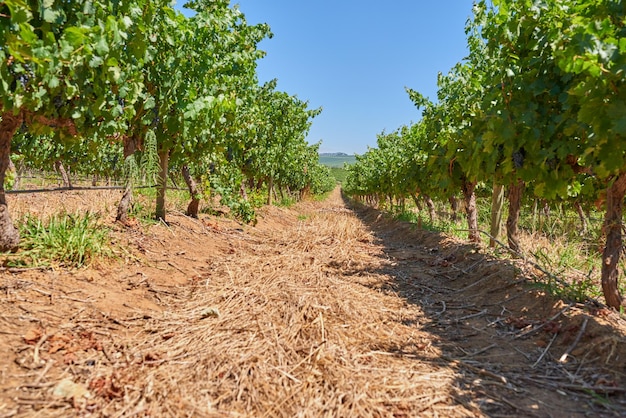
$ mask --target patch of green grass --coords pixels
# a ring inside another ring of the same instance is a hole
[[[148,199],[156,199],[156,190],[158,190],[154,187],[136,187],[138,188],[134,188],[134,192],[136,195],[144,197]]]
[[[151,202],[144,198],[139,199],[135,198],[131,204],[130,211],[130,216],[135,218],[143,225],[154,225],[160,222],[155,219],[155,212],[153,208],[154,204],[150,204]]]
[[[399,213],[395,216],[397,220],[418,224],[419,222],[419,215],[411,211],[405,211]]]
[[[19,223],[21,237],[20,248],[17,253],[8,255],[6,261],[7,265],[15,267],[38,267],[55,265],[73,268],[82,267],[98,257],[104,257],[113,255],[109,246],[109,229],[99,224],[98,216],[92,213],[70,214],[62,212],[44,221],[32,215],[28,215]]]
[[[394,217],[399,220],[414,224],[423,230],[434,232],[441,232],[463,239],[467,238],[467,233],[465,232],[459,231],[459,224],[452,221],[446,217],[437,217],[434,222],[431,222],[427,213],[417,213],[411,210],[397,212]]]
[[[597,298],[601,296],[601,291],[597,274],[599,270],[599,259],[592,254],[587,253],[580,242],[575,242],[565,238],[561,239],[553,243],[552,248],[538,248],[531,253],[538,264],[545,270],[552,273],[535,280],[535,285],[551,295],[575,302],[583,302],[589,298]]]
[[[331,191],[319,194],[314,194],[312,197],[314,201],[319,202],[325,201],[330,195]]]
[[[166,197],[166,202],[172,202],[174,206],[184,212],[186,211],[188,205],[191,200],[191,196],[188,190],[184,189],[175,189],[171,188],[167,190]]]
[[[296,199],[292,197],[288,196],[279,199],[274,202],[275,206],[288,208],[292,206],[296,203]]]
[[[158,223],[155,219],[155,212],[157,192],[157,188],[151,187],[142,187],[140,188],[135,188],[130,210],[130,215],[136,218],[142,223],[148,225]],[[190,200],[190,196],[188,190],[182,190],[171,188],[167,188],[165,201],[167,207],[173,206],[183,212],[185,212]]]

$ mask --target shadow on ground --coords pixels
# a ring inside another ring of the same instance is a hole
[[[626,343],[624,322],[618,315],[600,307],[575,304],[548,296],[531,283],[529,267],[512,260],[496,259],[476,247],[435,232],[416,230],[414,225],[394,220],[376,210],[343,199],[370,230],[383,249],[384,267],[380,273],[390,277],[390,281],[374,285],[382,291],[392,293],[421,308],[427,318],[407,318],[403,322],[433,334],[435,343],[442,353],[437,363],[455,370],[458,376],[449,395],[467,408],[488,416],[571,417],[607,417],[626,416]],[[433,360],[424,356],[422,348],[411,343],[398,346],[381,343],[372,349],[424,362]],[[352,271],[356,276],[362,272]]]

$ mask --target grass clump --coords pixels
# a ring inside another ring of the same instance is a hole
[[[20,223],[20,230],[21,236],[20,249],[17,253],[9,255],[6,262],[10,267],[40,267],[54,265],[73,268],[81,267],[98,257],[111,255],[111,250],[108,244],[109,240],[109,229],[99,224],[97,215],[92,213],[70,214],[62,212],[54,215],[45,221],[29,214]]]
[[[575,302],[584,302],[590,298],[595,299],[601,297],[600,262],[595,254],[589,252],[584,243],[563,238],[548,241],[551,245],[545,244],[539,246],[533,250],[528,251],[540,267],[552,274],[536,278],[535,285],[551,295]],[[540,236],[535,234],[527,236],[526,240],[532,240],[535,244],[542,241]],[[526,244],[526,248],[531,248],[531,244]]]

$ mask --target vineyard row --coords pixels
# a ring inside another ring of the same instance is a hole
[[[509,248],[519,252],[519,218],[525,199],[541,198],[548,202],[569,202],[579,214],[593,205],[604,209],[601,285],[607,304],[616,309],[626,308],[626,302],[618,290],[619,262],[623,249],[623,205],[626,189],[626,2],[615,0],[575,0],[553,1],[516,0],[483,1],[476,2],[466,30],[469,55],[447,74],[439,74],[437,101],[431,101],[416,91],[407,89],[410,98],[423,112],[420,122],[378,135],[378,146],[361,155],[351,168],[344,189],[352,196],[372,202],[387,199],[411,199],[433,210],[433,199],[445,201],[462,196],[471,242],[481,242],[477,221],[476,190],[488,188],[492,193],[492,231],[498,231],[503,218],[504,199],[508,199],[507,235]]]
[[[229,206],[245,221],[254,219],[254,208],[247,198],[247,190],[268,190],[266,202],[271,204],[276,190],[298,196],[331,190],[335,184],[328,169],[319,164],[317,144],[309,145],[305,139],[313,119],[322,109],[309,109],[308,103],[277,89],[276,79],[260,86],[255,65],[264,55],[257,44],[272,35],[267,24],[248,25],[243,13],[226,0],[192,0],[185,5],[195,14],[189,18],[172,8],[170,0],[142,0],[123,2],[111,0],[26,2],[22,0],[8,0],[0,3],[0,251],[16,250],[19,245],[19,234],[10,218],[4,188],[12,182],[11,165],[32,170],[68,169],[79,175],[124,178],[125,190],[117,212],[118,221],[127,222],[134,186],[159,184],[155,205],[157,218],[164,220],[167,179],[174,173],[184,178],[190,193],[189,216],[198,216],[199,199],[208,194],[222,196],[222,203]]]

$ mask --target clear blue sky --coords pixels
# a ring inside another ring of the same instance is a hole
[[[472,8],[472,0],[399,0],[387,2],[378,1],[304,0],[231,0],[231,4],[238,4],[249,24],[268,23],[275,37],[261,42],[260,47],[268,55],[257,64],[260,82],[278,78],[278,89],[308,101],[311,108],[323,107],[323,112],[315,118],[307,140],[312,144],[322,139],[321,152],[364,153],[368,146],[376,147],[376,135],[384,130],[390,132],[403,125],[420,119],[420,113],[409,99],[404,89],[406,85],[435,100],[437,73],[446,73],[467,55],[464,27]]]

